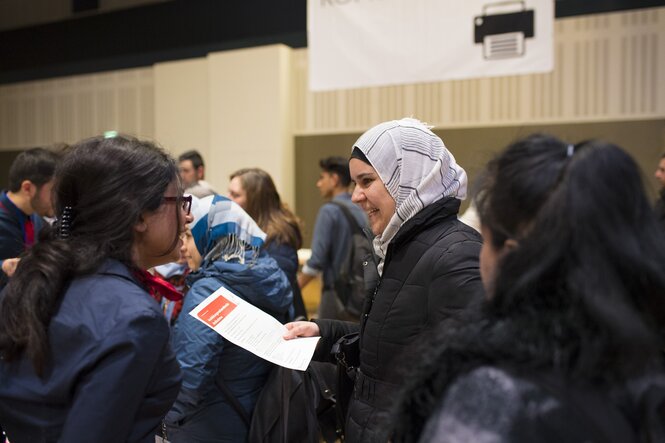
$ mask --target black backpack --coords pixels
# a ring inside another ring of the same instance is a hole
[[[248,443],[272,442],[333,443],[338,439],[340,427],[337,422],[335,394],[336,366],[332,363],[312,361],[305,372],[277,366],[273,367],[259,395],[251,417],[225,384],[218,382],[219,387],[238,414],[248,426]]]
[[[346,218],[352,234],[352,244],[337,273],[334,285],[335,291],[347,314],[352,318],[358,321],[361,314],[366,293],[366,288],[364,274],[364,269],[372,259],[373,250],[371,242],[368,238],[348,207],[344,203],[333,201],[332,203],[339,207]]]

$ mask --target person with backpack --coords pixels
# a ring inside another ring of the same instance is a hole
[[[457,328],[442,328],[416,354],[396,401],[384,441],[449,443],[462,441],[523,442],[665,442],[665,369],[663,365],[663,336],[665,317],[665,237],[646,197],[642,173],[634,160],[617,145],[593,140],[572,146],[552,136],[536,135],[515,142],[490,162],[478,188],[477,205],[484,241],[479,263],[487,295],[480,313]]]
[[[189,289],[184,299],[183,308],[174,325],[172,342],[175,353],[183,371],[182,387],[174,404],[165,419],[167,440],[172,443],[235,442],[246,442],[251,417],[257,400],[274,365],[225,339],[215,331],[188,314],[215,291],[223,286],[238,296],[284,323],[293,318],[293,296],[289,281],[274,259],[262,248],[266,235],[241,207],[225,197],[214,195],[193,202],[192,213],[195,217],[186,232],[182,252],[192,272],[186,279]]]
[[[465,171],[456,162],[441,140],[424,123],[407,117],[401,120],[381,123],[364,133],[354,145],[349,163],[351,175],[356,184],[352,199],[368,216],[371,229],[375,236],[373,248],[378,260],[377,266],[366,264],[366,279],[373,282],[371,271],[378,277],[364,305],[360,324],[320,319],[309,322],[295,322],[287,324],[286,339],[304,336],[321,336],[314,358],[320,360],[329,358],[333,345],[338,342],[358,345],[354,353],[350,345],[342,360],[355,378],[351,399],[337,398],[338,403],[348,401],[345,430],[346,442],[385,442],[385,419],[393,403],[393,395],[401,384],[401,378],[393,370],[400,362],[400,355],[418,341],[421,334],[434,330],[442,321],[454,319],[473,303],[482,299],[483,293],[479,270],[480,234],[457,219],[460,204],[466,193],[467,180]],[[356,332],[360,340],[348,336]]]
[[[358,322],[362,300],[350,298],[352,294],[343,287],[345,283],[352,281],[353,277],[349,273],[350,265],[354,257],[354,233],[362,230],[367,227],[367,218],[359,207],[352,203],[349,188],[351,181],[349,171],[348,160],[341,157],[329,157],[320,160],[321,171],[317,186],[322,197],[330,201],[324,204],[318,212],[312,237],[311,256],[304,265],[298,277],[298,283],[301,289],[318,276],[322,276],[322,292],[317,317],[321,319],[338,319]],[[369,246],[369,239],[364,242]],[[360,298],[365,294],[362,290]],[[360,252],[356,256],[364,255]]]

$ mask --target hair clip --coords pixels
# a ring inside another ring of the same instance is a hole
[[[72,218],[72,206],[65,206],[59,220],[59,236],[61,239],[65,239],[69,237],[70,233],[71,224]]]
[[[575,147],[573,144],[569,144],[567,147],[567,157],[572,157],[572,156],[574,153]]]

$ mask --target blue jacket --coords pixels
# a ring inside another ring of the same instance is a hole
[[[299,265],[297,250],[289,244],[285,243],[279,243],[273,241],[264,248],[267,254],[274,258],[278,265],[287,276],[293,293],[294,317],[298,317],[307,318],[308,315],[304,303],[299,285],[297,279],[297,273]]]
[[[263,251],[252,266],[221,261],[205,264],[202,269],[188,277],[190,288],[185,298],[183,309],[175,324],[173,335],[173,346],[183,371],[183,385],[176,401],[166,420],[169,429],[168,438],[172,443],[217,441],[240,442],[246,440],[247,430],[243,421],[219,388],[221,382],[226,385],[250,415],[271,368],[272,364],[225,340],[216,332],[188,314],[212,293],[223,286],[247,301],[284,322],[293,316],[292,293],[288,279],[273,259]]]
[[[39,215],[35,214],[29,216],[25,214],[11,202],[5,191],[0,191],[0,265],[4,259],[18,257],[25,249],[25,232],[24,227],[27,219],[31,219],[33,223],[35,238],[36,241],[39,232],[44,225],[44,221]],[[0,290],[7,284],[7,276],[0,270]]]
[[[154,433],[176,397],[180,384],[180,370],[169,343],[169,327],[157,304],[132,277],[125,265],[109,259],[96,273],[74,279],[63,296],[61,305],[51,321],[48,332],[52,357],[41,379],[35,374],[31,362],[25,357],[10,363],[0,361],[0,421],[11,442],[18,443],[65,442],[69,443],[154,442]]]

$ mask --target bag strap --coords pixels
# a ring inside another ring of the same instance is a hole
[[[313,378],[320,390],[320,394],[324,399],[335,403],[336,401],[335,395],[333,387],[328,384],[326,379],[323,375],[320,367],[316,364],[311,364],[319,362],[310,362],[310,364],[307,369],[307,370]],[[324,364],[330,364],[329,362]]]
[[[311,400],[317,398],[314,393],[312,387],[312,382],[306,371],[303,375],[303,381],[306,399],[309,400],[306,407],[307,421],[307,435],[309,441],[318,441],[318,432],[319,426],[315,408]]]
[[[279,420],[280,424],[282,439],[282,443],[288,443],[288,424],[290,404],[291,383],[292,383],[290,370],[279,367],[273,370],[280,370],[282,382],[281,403],[282,409]]]
[[[357,233],[364,234],[359,224],[355,218],[352,214],[349,208],[344,203],[337,201],[332,201],[330,202],[341,209],[351,229],[352,233]]]
[[[232,392],[231,392],[223,379],[221,379],[217,384],[220,389],[227,399],[231,405],[236,411],[241,418],[245,423],[249,430],[251,420],[249,415]]]

